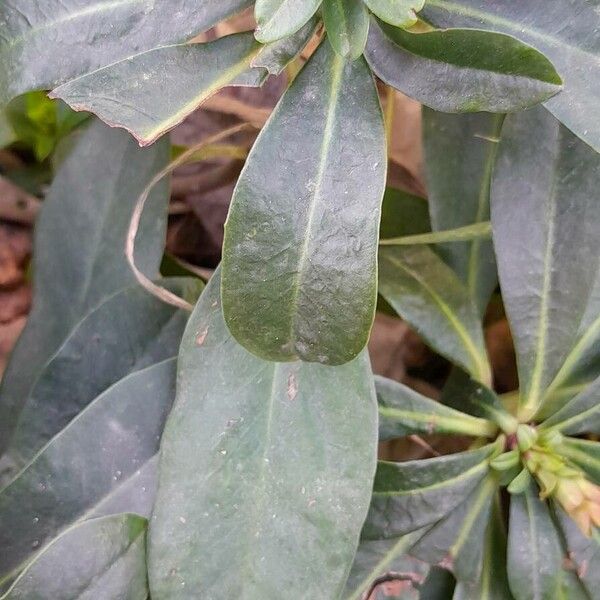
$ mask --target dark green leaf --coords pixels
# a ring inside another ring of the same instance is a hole
[[[382,20],[394,26],[405,28],[414,25],[417,21],[417,17],[416,13],[422,9],[426,0],[364,0],[366,4],[373,13]]]
[[[560,445],[560,454],[568,459],[585,472],[590,480],[596,482],[600,482],[600,443],[593,441],[569,438],[565,438]]]
[[[111,385],[129,374],[153,364],[176,356],[188,314],[162,302],[137,285],[120,291],[104,302],[81,322],[42,371],[23,407],[7,452],[8,458],[18,469],[28,462],[45,443],[62,429],[91,402]],[[199,282],[188,279],[177,279],[160,282],[164,287],[179,295],[184,295],[187,287],[195,287],[195,299],[199,294]]]
[[[14,575],[35,555],[72,524],[91,517],[124,512],[133,512],[146,516],[151,508],[155,491],[153,477],[154,461],[164,423],[173,399],[175,379],[175,359],[170,359],[128,376],[103,393],[42,449],[36,456],[0,493],[0,521],[12,526],[0,528],[0,579]]]
[[[398,189],[387,187],[384,195],[380,231],[380,238],[385,239],[423,234],[431,231],[427,200]]]
[[[490,186],[493,166],[497,153],[500,131],[504,119],[503,115],[478,114],[468,115],[451,115],[424,109],[423,116],[425,158],[425,168],[432,224],[434,231],[444,231],[489,221],[490,215]],[[439,250],[444,259],[455,271],[467,287],[481,314],[485,311],[491,294],[498,283],[492,241],[476,239],[469,243],[442,245]]]
[[[149,145],[182,121],[204,101],[225,86],[261,86],[268,72],[260,68],[251,68],[251,62],[258,54],[261,48],[251,32],[233,34],[205,44],[184,44],[153,48],[70,81],[54,89],[50,97],[61,98],[76,110],[84,110],[92,112],[110,125],[121,127],[132,133],[141,145]]]
[[[337,53],[344,58],[355,59],[361,56],[366,44],[369,27],[369,14],[362,0],[323,0],[322,13],[328,36],[329,41]]]
[[[73,147],[61,167],[46,198],[36,226],[33,266],[34,291],[33,308],[24,331],[13,352],[0,389],[0,452],[4,449],[21,408],[42,368],[85,315],[118,290],[135,282],[124,253],[126,234],[135,202],[153,175],[168,162],[169,147],[168,140],[142,151],[127,134],[111,129],[99,122],[94,122],[75,135]],[[165,239],[168,186],[166,181],[154,189],[141,223],[136,246],[136,259],[139,268],[150,277],[157,276]]]
[[[257,40],[262,43],[269,43],[291,35],[301,29],[316,12],[322,0],[255,0],[255,17],[257,24],[255,35]]]
[[[1,600],[73,600],[77,599],[128,600],[146,600],[148,595],[145,556],[146,520],[138,516],[125,514],[89,520],[68,529],[34,559],[11,586]]]
[[[433,348],[465,369],[482,382],[489,383],[491,379],[490,367],[487,358],[480,318],[466,288],[451,269],[428,247],[396,247],[381,247],[379,254],[380,263],[379,272],[380,279],[379,292],[392,307],[421,334]]]
[[[290,36],[263,46],[251,63],[251,67],[258,67],[266,69],[271,75],[279,75],[286,67],[291,62],[299,55],[314,35],[319,22],[318,18],[314,16],[297,32]]]
[[[600,156],[556,121],[544,108],[540,107],[506,118],[492,185],[492,224],[502,292],[517,350],[521,396],[521,412],[524,419],[530,419],[541,406],[544,392],[567,357],[576,340],[577,332],[598,270],[599,256],[597,249],[600,219],[600,204],[597,200],[597,191],[600,185]]]
[[[194,0],[128,1],[102,2],[46,0],[42,11],[37,0],[21,0],[17,5],[6,2],[0,3],[0,19],[3,29],[0,45],[0,105],[28,90],[51,89],[63,83],[109,65],[131,58],[142,52],[188,40],[197,34],[210,28],[224,18],[250,5],[251,0],[220,0],[216,3]]]
[[[431,459],[411,461],[400,463],[380,462],[377,469],[371,506],[363,534],[363,539],[376,539],[397,537],[438,521],[449,513],[471,493],[485,477],[489,470],[488,459],[500,449],[497,443],[475,450]]]
[[[385,136],[377,92],[371,75],[363,59],[347,63],[335,53],[328,43],[323,43],[284,96],[256,142],[238,182],[226,226],[223,260],[223,306],[228,326],[238,341],[253,353],[269,360],[285,361],[297,359],[328,364],[341,364],[354,358],[365,346],[374,315],[376,296],[376,254],[379,217],[386,172]]]
[[[600,59],[600,18],[596,0],[570,3],[535,0],[520,1],[507,0],[428,0],[423,15],[439,27],[474,27],[509,33],[537,48],[552,60],[565,80],[564,91],[547,102],[546,106],[566,125],[596,149],[600,151]]]
[[[562,81],[549,60],[536,50],[511,36],[472,29],[437,30],[424,33],[410,33],[372,19],[365,56],[374,72],[386,83],[435,110],[446,112],[506,112],[520,110],[550,98],[561,90]]]
[[[257,358],[235,343],[224,322],[219,298],[220,276],[214,274],[188,324],[180,352],[177,400],[163,437],[159,491],[150,531],[150,579],[153,598],[189,599],[191,590],[201,589],[204,596],[218,598],[339,598],[358,544],[359,532],[367,512],[375,466],[377,435],[376,399],[366,353],[345,366],[333,368],[304,363],[270,363]]]
[[[395,381],[381,377],[376,377],[375,381],[379,407],[379,440],[383,441],[416,433],[425,433],[429,434],[438,433],[491,437],[496,433],[497,428],[494,423],[465,414],[426,397]]]

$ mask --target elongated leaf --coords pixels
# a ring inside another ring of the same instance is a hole
[[[205,44],[184,44],[155,48],[112,64],[70,81],[54,89],[50,96],[62,99],[76,110],[84,110],[92,112],[109,124],[123,128],[132,133],[141,145],[151,144],[166,132],[181,122],[205,100],[220,89],[227,86],[261,86],[267,75],[266,69],[250,67],[252,61],[258,54],[261,48],[251,32],[230,35]]]
[[[145,544],[146,520],[138,516],[125,514],[89,520],[67,530],[34,559],[32,563],[24,570],[2,598],[2,600],[23,600],[42,599],[65,600],[101,598],[105,600],[118,600],[124,598],[131,600],[146,600],[148,594],[145,558]]]
[[[371,506],[363,534],[363,539],[376,539],[397,537],[438,521],[450,512],[470,494],[484,478],[489,471],[488,460],[498,448],[498,443],[475,450],[437,458],[399,463],[380,462],[377,469]]]
[[[538,498],[538,490],[533,482],[526,492],[519,495],[513,495],[511,499],[507,562],[510,587],[516,600],[542,600],[565,597],[562,593],[564,578],[562,549],[558,533],[552,520],[547,504]]]
[[[284,361],[296,359],[335,365],[349,361],[365,347],[374,314],[376,295],[376,254],[378,225],[387,164],[382,116],[373,79],[363,59],[346,63],[325,41],[286,93],[257,140],[238,182],[226,226],[223,260],[223,307],[228,327],[239,342],[258,356],[271,360]]]
[[[120,289],[136,281],[124,255],[126,234],[134,204],[152,176],[167,163],[169,150],[167,141],[142,151],[126,133],[113,130],[98,122],[94,122],[75,137],[70,154],[64,161],[45,200],[36,228],[33,265],[34,292],[33,307],[26,327],[13,352],[0,389],[0,453],[8,441],[20,410],[43,366],[61,345],[79,321],[100,303]],[[140,226],[136,247],[136,258],[139,268],[150,277],[157,276],[163,249],[166,224],[167,182],[155,188]]]
[[[0,6],[0,21],[3,25],[3,34],[0,43],[0,105],[6,103],[9,99],[26,91],[36,89],[51,89],[62,83],[119,61],[125,60],[150,49],[184,41],[209,28],[224,18],[250,5],[251,0],[220,0],[216,2],[199,2],[195,0],[148,0],[103,2],[48,0],[41,11],[37,0],[21,0],[18,4],[3,2]]]
[[[388,239],[380,241],[380,245],[407,245],[430,244],[455,243],[460,242],[487,239],[491,239],[491,222],[485,221],[453,229]]]
[[[488,525],[493,499],[498,489],[498,482],[493,474],[483,480],[470,494],[467,498],[436,524],[420,539],[411,550],[411,555],[433,564],[440,564],[451,570],[459,581],[474,581],[481,575],[485,543],[485,533]]]
[[[491,378],[490,369],[487,358],[480,319],[466,288],[451,269],[428,247],[398,247],[381,247],[379,254],[380,265],[379,270],[380,281],[379,292],[392,307],[421,334],[433,348],[465,369],[482,382],[489,382]]]
[[[416,433],[447,433],[461,435],[483,436],[490,437],[496,433],[497,427],[492,422],[477,418],[447,407],[412,390],[406,386],[389,379],[376,376],[375,381],[379,407],[379,440],[383,441]]]
[[[7,453],[14,465],[19,468],[29,461],[46,442],[61,430],[92,401],[114,383],[131,373],[176,356],[188,314],[162,302],[138,286],[133,286],[124,289],[104,302],[81,322],[42,371],[22,410]],[[194,288],[194,301],[199,294],[199,283],[186,278],[163,281],[164,286],[179,295],[186,295],[186,288]]]
[[[506,112],[524,109],[549,98],[561,90],[562,81],[549,60],[541,53],[511,36],[472,29],[439,30],[423,33],[412,33],[384,24],[372,19],[365,56],[373,70],[383,81],[433,109],[445,112]]]
[[[590,480],[596,482],[600,481],[600,443],[587,440],[569,438],[565,438],[560,446],[560,454],[575,464],[585,472]]]
[[[423,15],[439,27],[474,27],[503,32],[513,35],[537,48],[552,60],[565,80],[564,91],[545,104],[555,116],[600,152],[600,102],[600,38],[598,34],[600,19],[596,1],[566,4],[559,2],[548,3],[544,0],[529,0],[523,3],[510,0],[428,0]]]
[[[425,168],[432,224],[434,231],[439,232],[486,222],[490,220],[490,187],[493,167],[496,158],[501,127],[504,119],[502,115],[479,114],[467,115],[450,115],[424,109],[423,114]],[[492,242],[479,238],[464,244],[445,244],[438,248],[444,259],[455,271],[466,285],[481,314],[485,311],[490,296],[497,284],[497,276]]]
[[[321,4],[321,0],[256,0],[255,7],[255,17],[258,25],[255,34],[257,40],[262,43],[269,43],[283,38],[293,34],[302,28],[315,13]]]
[[[600,183],[600,156],[561,125],[542,106],[517,115],[512,115],[506,119],[492,186],[492,219],[495,246],[503,295],[516,346],[522,395],[521,408],[524,418],[530,418],[539,408],[545,391],[572,348],[598,269],[598,236],[600,232],[600,203],[596,200]]]
[[[263,46],[255,57],[251,62],[251,67],[261,67],[267,70],[271,75],[279,75],[286,67],[291,62],[299,55],[314,35],[319,22],[318,16],[314,16],[296,33],[288,37]]]
[[[362,55],[366,45],[369,26],[369,16],[363,0],[323,0],[323,17],[329,40],[336,52],[344,58],[355,59]]]
[[[366,4],[373,13],[382,20],[394,26],[405,28],[414,25],[417,21],[417,17],[416,13],[422,9],[426,0],[364,0]]]
[[[375,581],[391,572],[397,574],[398,580],[402,577],[415,586],[423,583],[430,570],[428,565],[407,555],[407,553],[426,529],[425,528],[397,539],[383,540],[363,540],[360,544],[348,579],[343,597],[346,600],[360,600],[371,587]]]
[[[0,521],[12,526],[0,528],[0,579],[14,575],[35,555],[71,525],[87,518],[119,512],[139,512],[146,516],[152,505],[154,486],[148,488],[143,484],[153,478],[141,470],[151,462],[158,449],[160,435],[174,395],[175,361],[171,359],[126,377],[100,396],[59,434],[51,440],[11,483],[0,492]]]
[[[383,201],[380,234],[382,240],[398,237],[411,236],[432,232],[428,210],[428,204],[425,199],[388,186],[385,192]]]
[[[206,597],[240,598],[291,597],[339,598],[358,544],[359,532],[367,512],[375,467],[377,436],[375,394],[366,353],[345,366],[332,368],[304,363],[272,363],[256,358],[235,342],[224,324],[219,295],[220,275],[214,274],[188,324],[180,352],[177,401],[163,436],[159,491],[150,531],[150,580],[153,599],[189,598],[189,590],[201,589]]]

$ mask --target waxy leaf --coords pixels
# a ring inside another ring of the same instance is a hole
[[[267,70],[251,67],[251,62],[258,54],[261,48],[251,32],[230,35],[211,42],[200,44],[183,44],[155,48],[89,73],[56,88],[50,95],[63,100],[76,110],[90,111],[112,126],[122,127],[134,135],[141,146],[150,144],[182,121],[204,101],[222,88],[228,86],[261,86],[267,75]]]
[[[262,43],[269,43],[291,35],[302,28],[316,12],[322,0],[255,0],[255,18],[258,24],[255,34],[257,40]]]
[[[491,444],[476,450],[429,459],[395,463],[379,461],[369,515],[363,531],[363,539],[376,539],[397,537],[438,521],[454,509],[459,503],[463,502],[485,477],[489,470],[488,460],[498,449],[498,444]]]
[[[446,265],[440,257],[427,247],[381,247],[379,254],[379,292],[401,317],[411,324],[435,350],[462,367],[483,383],[489,383],[491,379],[490,367],[487,358],[480,318],[468,291],[451,268]]]
[[[490,221],[490,188],[492,171],[497,153],[499,138],[504,116],[487,114],[459,115],[445,114],[424,108],[423,115],[425,169],[432,226],[434,231],[445,231]],[[492,241],[479,238],[467,243],[445,244],[437,247],[444,259],[454,270],[467,287],[481,314],[485,312],[490,296],[497,284],[497,276]]]
[[[125,514],[88,520],[69,529],[45,548],[19,576],[0,600],[30,600],[34,599],[71,600],[77,599],[128,600],[146,600],[148,594],[145,555],[146,520],[138,516]]]
[[[369,14],[362,0],[323,0],[322,14],[329,40],[335,51],[344,58],[355,59],[362,55],[366,44],[369,27]]]
[[[319,22],[318,18],[314,16],[297,32],[290,36],[263,46],[255,57],[251,62],[251,67],[260,67],[266,69],[270,75],[278,75],[299,55],[314,35]]]
[[[525,419],[533,417],[540,407],[544,392],[564,362],[575,342],[579,325],[584,314],[599,265],[598,240],[600,232],[600,203],[597,196],[600,183],[600,156],[560,124],[542,106],[507,118],[503,130],[497,163],[494,172],[491,196],[494,242],[503,296],[516,346],[521,390],[521,412]]]
[[[102,2],[50,0],[45,1],[42,10],[37,0],[21,0],[17,3],[3,2],[0,6],[0,22],[2,26],[2,36],[0,40],[0,106],[16,95],[35,89],[51,89],[63,83],[114,63],[125,60],[153,48],[186,41],[232,14],[250,5],[252,0],[221,0],[215,1],[181,0],[151,0]]]
[[[416,392],[404,385],[395,381],[381,377],[375,377],[375,381],[379,407],[379,440],[383,441],[416,433],[422,433],[431,434],[435,433],[492,437],[498,429],[495,424],[484,419],[479,419],[445,406]]]
[[[136,281],[124,254],[126,234],[135,202],[155,173],[166,165],[169,158],[169,144],[166,140],[149,149],[140,150],[128,134],[110,128],[99,122],[94,122],[75,134],[72,150],[62,164],[46,197],[36,226],[33,266],[34,293],[33,308],[24,331],[13,352],[0,389],[0,453],[8,442],[19,412],[42,368],[82,319],[101,302],[119,290]],[[136,247],[137,266],[149,277],[157,276],[163,251],[167,214],[168,186],[166,181],[154,189],[141,222]]]
[[[600,443],[583,439],[565,438],[560,445],[560,454],[584,471],[590,480],[596,482],[600,482]]]
[[[0,521],[12,526],[0,528],[0,579],[14,575],[36,554],[74,523],[91,517],[124,512],[134,512],[148,517],[155,491],[153,484],[148,487],[146,481],[153,481],[152,472],[162,430],[174,396],[175,360],[170,359],[128,376],[104,392],[44,447],[36,456],[0,493]]]
[[[181,337],[189,315],[150,295],[147,291],[136,285],[122,290],[104,302],[81,322],[42,371],[23,407],[7,452],[9,460],[19,468],[29,461],[44,444],[62,429],[100,394],[113,384],[129,374],[177,355]],[[193,298],[197,298],[201,282],[183,278],[161,281],[162,286],[179,295],[186,296],[186,288],[194,288]]]
[[[426,0],[364,0],[366,4],[373,13],[383,21],[397,27],[407,28],[413,25],[417,22],[417,17],[416,13],[422,9]]]
[[[379,218],[387,164],[382,116],[372,76],[363,58],[349,63],[337,55],[326,40],[294,81],[258,138],[238,182],[226,226],[223,256],[223,307],[227,324],[237,341],[256,355],[269,360],[286,361],[297,359],[334,365],[346,363],[365,347],[374,315],[376,296],[376,259]]]
[[[515,36],[538,49],[552,61],[565,81],[563,92],[546,102],[546,106],[568,127],[600,152],[600,43],[600,15],[595,1],[571,2],[549,2],[545,0],[529,0],[521,2],[507,0],[428,0],[422,15],[438,27],[474,27],[507,33]]]
[[[561,90],[562,81],[549,60],[535,49],[508,35],[469,29],[438,30],[422,33],[412,33],[398,29],[372,19],[365,56],[376,75],[386,83],[435,110],[446,112],[506,112],[520,110],[550,98]]]
[[[211,279],[190,320],[180,349],[177,398],[162,440],[159,491],[150,528],[150,586],[153,599],[188,599],[192,590],[201,590],[205,597],[250,599],[293,597],[337,599],[341,593],[354,556],[369,503],[376,460],[377,422],[375,393],[366,352],[345,366],[332,368],[314,364],[265,362],[243,349],[230,334],[222,316],[219,289],[221,275],[217,272]]]

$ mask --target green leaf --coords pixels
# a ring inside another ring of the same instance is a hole
[[[47,196],[37,222],[34,244],[33,272],[34,286],[33,308],[24,331],[14,349],[0,388],[0,452],[4,449],[20,411],[41,369],[62,344],[82,318],[104,300],[119,290],[136,282],[124,253],[126,234],[135,202],[155,173],[166,165],[169,155],[168,140],[142,151],[127,134],[112,129],[99,122],[93,122],[74,136],[73,147],[58,172]],[[136,245],[137,266],[149,277],[157,277],[164,246],[167,211],[168,185],[166,181],[154,189],[141,223]]]
[[[255,57],[251,62],[251,67],[257,67],[266,69],[272,75],[279,75],[286,67],[291,62],[299,55],[312,38],[316,31],[319,21],[318,16],[313,16],[301,29],[294,34],[290,36],[263,46]]]
[[[439,113],[425,108],[423,114],[425,169],[433,229],[437,232],[468,226],[483,227],[490,217],[490,187],[493,167],[497,153],[500,131],[505,116],[488,114],[456,115]],[[492,242],[477,238],[469,243],[459,244],[447,244],[439,247],[439,252],[466,285],[481,314],[485,312],[490,296],[498,283]]]
[[[485,544],[480,576],[476,582],[459,582],[452,600],[513,600],[508,583],[506,564],[506,533],[500,505],[500,497],[496,496],[493,507],[492,515],[489,521],[485,534]]]
[[[44,447],[36,456],[0,493],[0,522],[12,524],[0,530],[0,580],[15,575],[35,555],[72,524],[88,518],[121,512],[135,512],[146,517],[151,509],[154,495],[154,471],[160,436],[174,396],[175,360],[169,359],[128,376],[104,392]]]
[[[409,245],[451,243],[477,240],[491,238],[492,231],[490,221],[485,221],[453,229],[388,239],[380,241],[380,245]]]
[[[250,5],[251,0],[220,0],[216,2],[199,2],[195,0],[183,0],[155,3],[148,0],[101,2],[90,3],[81,1],[65,3],[61,0],[48,0],[41,11],[36,0],[22,0],[16,5],[4,1],[0,6],[0,21],[3,25],[3,34],[0,43],[0,106],[14,97],[29,90],[52,89],[56,86],[114,63],[126,60],[151,49],[186,41],[232,14]]]
[[[31,562],[1,598],[1,600],[27,600],[46,598],[54,600],[68,600],[88,598],[101,598],[105,600],[146,600],[148,594],[145,557],[146,520],[134,515],[125,514],[89,520],[69,529],[55,540]]]
[[[162,440],[159,490],[150,531],[150,583],[153,598],[188,599],[191,591],[201,589],[204,596],[218,598],[339,598],[357,547],[360,530],[368,508],[375,466],[377,437],[376,399],[366,352],[345,366],[333,368],[304,363],[270,363],[249,354],[233,339],[224,322],[219,297],[220,277],[218,271],[209,283],[187,326],[180,352],[177,399]]]
[[[433,564],[440,564],[451,570],[459,581],[475,581],[481,576],[485,542],[485,533],[490,517],[493,500],[498,490],[498,481],[494,475],[489,475],[455,508],[424,534],[411,550],[411,555]]]
[[[539,499],[537,487],[532,481],[525,493],[511,496],[507,564],[511,591],[516,600],[544,600],[552,598],[567,598],[562,593],[564,576],[563,565],[563,555],[560,538],[554,524],[547,504]]]
[[[506,112],[520,110],[550,98],[561,90],[562,82],[549,60],[536,50],[511,36],[472,29],[437,30],[424,33],[412,33],[372,20],[365,55],[375,74],[386,83],[435,110],[446,112]]]
[[[364,0],[369,9],[380,19],[385,22],[397,27],[406,28],[415,24],[418,19],[416,13],[422,9],[426,0]]]
[[[329,40],[335,51],[344,58],[355,59],[361,56],[365,48],[369,29],[369,14],[362,0],[323,0],[322,14]]]
[[[488,459],[499,450],[499,444],[495,443],[476,450],[429,459],[394,463],[379,461],[369,515],[363,531],[363,539],[376,539],[397,537],[438,521],[448,514],[476,488],[489,471]]]
[[[257,24],[255,35],[257,40],[262,43],[269,43],[294,34],[303,27],[316,12],[322,0],[255,0],[255,17]]]
[[[473,27],[508,33],[530,44],[550,58],[565,80],[564,91],[545,104],[555,116],[596,149],[600,151],[600,54],[600,15],[595,1],[570,4],[559,2],[549,3],[545,0],[530,0],[523,2],[507,0],[427,0],[423,15],[438,27]]]
[[[18,469],[27,463],[46,442],[61,430],[102,392],[127,375],[156,363],[176,356],[188,314],[162,302],[138,286],[131,286],[119,292],[104,302],[80,322],[63,345],[43,369],[23,407],[7,452],[8,458]],[[199,295],[199,281],[183,278],[160,282],[164,287],[179,295],[184,295],[188,287],[196,287],[195,298]]]
[[[431,434],[435,433],[491,437],[498,431],[495,424],[487,420],[476,418],[445,406],[414,391],[404,385],[383,377],[376,376],[375,381],[379,407],[379,440],[383,441],[416,433],[422,433]]]
[[[226,226],[223,256],[223,307],[228,327],[239,342],[257,356],[276,361],[303,360],[333,365],[346,363],[365,347],[374,315],[376,298],[376,262],[377,236],[387,163],[382,115],[373,79],[363,58],[349,63],[339,57],[327,43],[323,43],[286,93],[257,140],[238,182]]]
[[[491,379],[490,367],[487,358],[480,318],[466,288],[451,269],[430,248],[422,246],[410,247],[381,247],[379,254],[379,292],[392,307],[438,352],[465,369],[481,382],[489,383]]]
[[[530,419],[540,408],[544,392],[567,357],[576,340],[577,332],[598,270],[599,256],[596,251],[600,225],[600,204],[597,200],[597,191],[600,184],[600,156],[556,121],[542,106],[507,118],[505,123],[492,185],[492,220],[495,247],[503,296],[516,347],[521,389],[521,412],[524,420]]]
[[[365,594],[377,580],[389,573],[395,573],[403,576],[415,586],[424,582],[430,570],[429,565],[406,554],[427,529],[423,528],[400,538],[387,540],[361,540],[346,586],[345,592],[343,596],[344,600],[361,600]]]
[[[417,235],[431,232],[431,227],[427,200],[398,189],[387,187],[384,195],[380,231],[380,236],[383,240],[391,238]]]
[[[565,438],[560,445],[560,454],[572,462],[584,471],[591,481],[597,482],[600,481],[600,443],[587,440],[569,438]]]
[[[50,97],[61,98],[76,110],[84,110],[92,112],[110,125],[121,127],[132,133],[141,145],[150,144],[181,122],[205,100],[222,88],[228,86],[261,86],[267,75],[267,71],[260,68],[251,68],[251,63],[261,49],[251,32],[230,35],[211,42],[200,44],[183,44],[154,48],[74,79],[54,89]]]

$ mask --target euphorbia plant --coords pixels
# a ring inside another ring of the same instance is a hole
[[[0,404],[4,481],[0,496],[0,583],[6,598],[50,597],[155,598],[359,598],[384,579],[402,580],[407,594],[431,598],[594,598],[600,518],[600,451],[597,401],[600,327],[598,274],[600,133],[598,126],[599,14],[592,2],[485,2],[478,0],[256,0],[256,29],[206,42],[188,42],[223,19],[253,4],[250,0],[73,3],[21,1],[0,6],[0,102],[35,88],[100,117],[72,136],[36,231],[34,309],[3,381]],[[195,301],[203,284],[192,278],[159,278],[168,195],[163,176],[170,170],[165,133],[225,85],[258,86],[292,62],[301,68],[260,134],[239,178],[226,224],[223,259],[188,320],[184,308]],[[438,402],[372,374],[365,348],[375,311],[377,292],[432,348],[456,365]],[[378,239],[387,161],[385,127],[375,77],[423,103],[428,203],[395,193],[393,235]],[[503,396],[496,394],[481,323],[498,283],[516,345],[520,391]],[[470,438],[461,453],[402,463],[376,462],[378,440],[434,433]],[[298,57],[311,41],[315,49],[305,65]]]

